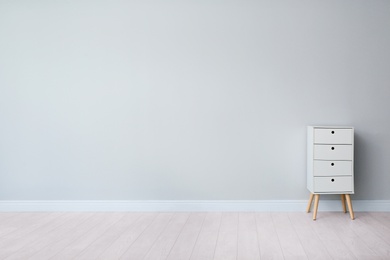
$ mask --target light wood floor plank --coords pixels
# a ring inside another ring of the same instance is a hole
[[[8,256],[12,254],[16,251],[21,249],[25,244],[32,242],[34,238],[38,238],[37,233],[42,231],[47,232],[47,227],[50,227],[50,222],[55,222],[56,219],[64,213],[53,213],[47,214],[41,213],[44,215],[40,215],[40,219],[38,219],[30,223],[26,226],[2,237],[0,240],[0,259]]]
[[[6,220],[11,219],[19,214],[20,213],[10,212],[0,212],[0,223],[4,223]]]
[[[271,214],[272,216],[275,228],[282,250],[285,259],[307,259],[307,256],[303,248],[298,236],[293,227],[287,213],[281,213],[277,212]]]
[[[121,219],[124,215],[123,213],[119,213],[103,213],[104,215],[103,221],[98,224],[98,225],[74,240],[63,249],[51,258],[58,260],[63,260],[74,259],[78,255],[85,249],[90,245],[108,229]]]
[[[33,242],[26,245],[21,249],[16,251],[6,259],[11,260],[11,259],[15,260],[18,259],[22,260],[31,258],[35,254],[41,250],[48,247],[50,245],[55,243],[60,240],[65,236],[71,233],[81,224],[85,221],[94,215],[90,213],[67,213],[58,220],[58,227],[50,231],[45,235],[38,234],[40,237]],[[61,221],[65,218],[65,222]]]
[[[387,227],[384,229],[389,230],[390,230],[390,214],[385,212],[369,212],[370,216],[372,217],[382,224],[382,226]]]
[[[377,259],[378,255],[369,248],[360,238],[356,233],[341,221],[340,222],[340,217],[348,218],[348,215],[343,213],[337,214],[330,212],[323,212],[324,216],[329,220],[328,224],[332,226],[328,228],[334,228],[336,231],[336,233],[344,243],[349,250],[353,253],[357,259]],[[352,222],[354,220],[348,219]]]
[[[24,235],[21,237],[16,239],[17,241],[14,246],[18,244],[18,250],[12,250],[12,252],[7,259],[21,258],[21,255],[31,256],[31,251],[28,250],[29,246],[32,244],[36,245],[38,241],[42,240],[44,238],[49,234],[59,227],[64,223],[70,218],[70,214],[62,214],[58,215],[52,215],[52,220],[48,222],[43,224],[38,228],[33,231],[28,235]],[[17,258],[15,255],[19,255]],[[0,255],[2,256],[3,251]]]
[[[325,212],[321,212],[318,216],[316,221],[309,222],[315,232],[322,242],[324,246],[332,257],[334,259],[357,259],[354,255],[348,248],[343,241],[337,234],[338,231],[332,226],[332,221],[324,215]],[[343,213],[336,212],[332,214],[345,214]],[[309,218],[312,216],[306,216]]]
[[[320,212],[316,221],[312,221],[311,214],[301,212],[279,213],[221,212],[201,213],[197,212],[163,213],[154,212],[148,213],[126,213],[122,212],[88,213],[84,212],[74,213],[11,213],[10,217],[0,214],[4,221],[0,223],[0,231],[6,230],[0,238],[0,259],[39,260],[81,259],[85,260],[106,259],[112,260],[123,259],[146,259],[150,260],[167,259],[193,260],[228,259],[359,259],[367,260],[390,259],[390,213],[386,212],[357,212],[355,220],[350,220],[349,215],[339,212]]]
[[[184,226],[174,245],[167,258],[167,260],[175,260],[190,259],[194,246],[198,238],[206,213],[191,213],[188,220]]]
[[[145,230],[149,227],[153,221],[158,215],[158,213],[144,213],[142,217],[137,220],[135,224],[130,226],[128,230],[127,230],[108,247],[97,259],[103,259],[101,260],[112,259],[119,259]]]
[[[143,259],[158,237],[168,224],[173,214],[174,213],[160,213],[153,222],[137,239],[125,253],[121,257],[121,259]]]
[[[360,220],[359,218],[366,213],[359,212],[356,217],[354,221],[351,221],[350,218],[346,217],[341,214],[337,215],[339,223],[350,230],[349,232],[352,232],[361,239],[362,242],[374,253],[366,259],[390,259],[390,241],[387,243],[380,237],[375,233],[373,228]]]
[[[260,255],[261,259],[284,259],[283,253],[280,244],[272,218],[271,213],[266,213],[260,212],[262,213],[255,213],[256,226],[257,230],[258,240],[260,251]]]
[[[14,216],[14,217],[6,219],[2,222],[0,222],[0,241],[2,237],[11,235],[12,234],[10,233],[23,231],[25,227],[29,227],[37,221],[41,221],[42,217],[47,217],[48,213],[19,213]]]
[[[196,243],[190,259],[193,260],[212,260],[214,257],[215,249],[218,237],[220,225],[221,221],[222,213],[218,212],[212,213],[207,213],[200,232]]]
[[[377,219],[377,214],[379,213],[370,213],[362,214],[364,213],[359,213],[358,218],[358,220],[362,222],[371,227],[371,228],[375,233],[375,234],[383,240],[388,244],[390,244],[390,229],[381,221]],[[386,213],[389,214],[390,214],[390,213]]]
[[[66,232],[66,235],[57,240],[53,243],[51,243],[46,247],[34,254],[30,259],[40,259],[38,260],[50,259],[52,258],[66,247],[83,235],[91,230],[101,223],[104,219],[105,215],[102,213],[94,213],[89,220],[82,223],[82,225],[78,225],[77,229],[71,228],[70,227],[69,232]]]
[[[222,216],[220,229],[216,246],[214,259],[218,260],[219,259],[223,260],[236,259],[237,257],[238,230],[238,213],[223,213]]]
[[[92,260],[96,259],[116,240],[125,232],[130,229],[131,226],[134,226],[135,222],[142,216],[142,213],[124,213],[124,217],[107,230],[105,233],[100,236],[84,250],[77,256],[76,255],[75,259],[80,260]]]
[[[144,260],[159,260],[166,259],[168,256],[176,241],[184,226],[189,219],[190,213],[175,213],[168,224],[165,230],[159,236],[145,256]]]
[[[297,234],[304,250],[308,258],[308,259],[319,260],[325,260],[332,259],[329,253],[324,246],[322,242],[311,226],[312,218],[308,218],[308,213],[296,212],[291,212],[293,213],[288,213],[291,223]]]
[[[247,260],[245,259],[251,260],[260,259],[260,255],[258,239],[256,226],[255,213],[239,213],[238,234],[238,246],[237,259],[240,260]]]

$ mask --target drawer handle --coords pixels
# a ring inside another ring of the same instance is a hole
[[[334,166],[334,163],[331,163],[331,166]]]
[[[331,131],[331,134],[334,134],[335,132],[336,131]]]
[[[334,182],[336,180],[332,179],[331,178],[331,182]]]
[[[331,147],[331,150],[335,150],[335,147]]]

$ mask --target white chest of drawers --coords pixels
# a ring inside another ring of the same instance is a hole
[[[315,197],[315,208],[313,218],[315,221],[317,212],[319,196],[321,194],[341,194],[342,204],[344,212],[346,213],[345,198],[347,201],[352,220],[354,218],[353,213],[352,206],[349,195],[354,193],[354,170],[353,166],[354,156],[354,128],[337,126],[328,127],[324,126],[307,126],[307,187],[311,194],[307,210],[309,213],[313,197]]]

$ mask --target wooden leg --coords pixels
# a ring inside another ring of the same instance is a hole
[[[320,195],[319,194],[315,194],[314,209],[313,216],[313,220],[316,220],[317,212],[318,208],[319,200]]]
[[[313,192],[312,194],[311,192],[308,204],[306,210],[307,213],[309,213],[311,208],[312,203],[314,196]]]
[[[345,194],[346,199],[348,207],[349,213],[350,213],[350,217],[353,221],[354,217],[354,214],[352,206],[352,202],[351,201],[350,196],[349,194]]]
[[[345,194],[341,194],[340,197],[341,195],[342,208],[344,213],[348,212],[346,210],[345,198]]]

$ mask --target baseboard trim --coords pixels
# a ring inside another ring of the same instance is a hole
[[[239,211],[280,212],[304,211],[307,204],[307,200],[141,200],[137,201],[111,200],[56,200],[52,201],[40,200],[14,200],[4,201],[0,201],[0,212],[19,212],[68,211],[84,212],[89,211],[97,212],[112,211],[173,211]],[[377,211],[390,212],[390,200],[353,200],[353,205],[354,211]],[[319,206],[319,211],[341,211],[341,203],[337,200],[321,200]]]

